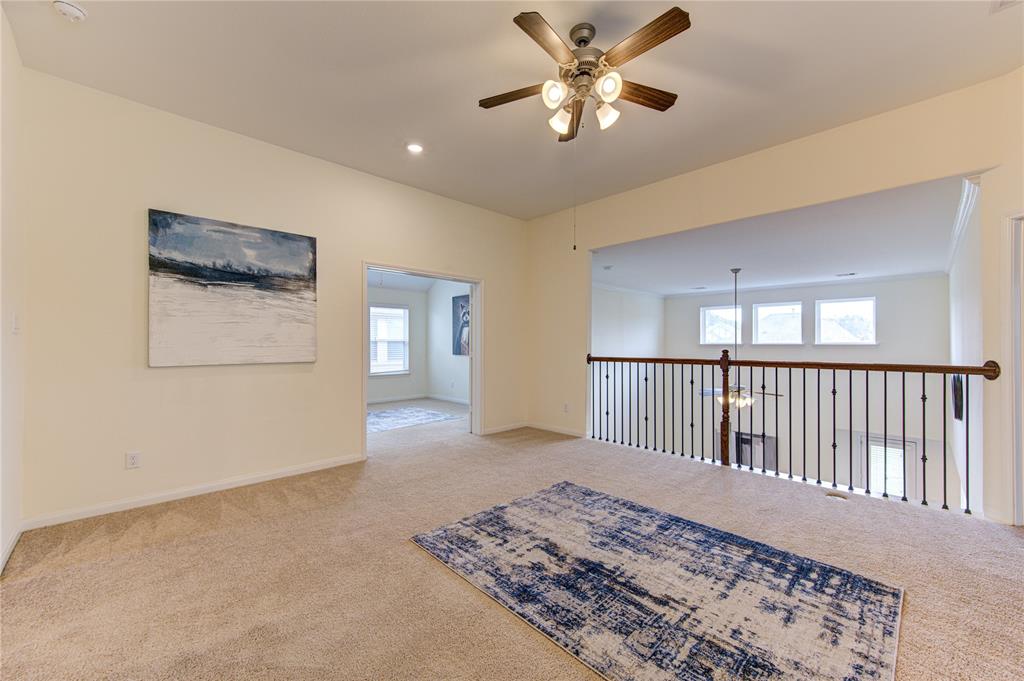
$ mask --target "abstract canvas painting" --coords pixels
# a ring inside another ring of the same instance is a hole
[[[153,367],[259,363],[313,362],[316,358],[316,238],[156,210],[149,210],[149,365]]]
[[[470,339],[470,295],[453,296],[452,301],[452,339],[453,355],[469,355]]]

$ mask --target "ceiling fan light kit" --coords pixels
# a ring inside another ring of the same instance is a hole
[[[573,140],[578,133],[586,99],[594,99],[600,129],[605,130],[618,120],[620,112],[609,105],[619,99],[664,112],[676,102],[676,94],[624,80],[617,69],[627,62],[684,31],[690,27],[689,15],[678,7],[674,7],[605,52],[590,45],[597,32],[593,24],[581,23],[571,28],[570,37],[575,48],[571,48],[537,12],[520,13],[513,21],[556,61],[560,78],[480,100],[481,108],[490,108],[539,94],[547,108],[558,111],[549,121],[549,125],[559,134],[558,141]]]

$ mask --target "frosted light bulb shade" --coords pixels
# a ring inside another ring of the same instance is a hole
[[[598,107],[596,112],[599,123],[600,129],[604,130],[614,124],[619,117],[620,113],[609,104],[605,103]]]
[[[612,71],[601,77],[596,84],[598,96],[605,102],[609,103],[615,101],[620,95],[622,88],[622,80],[620,75],[616,72]]]
[[[560,134],[565,134],[569,131],[569,127],[571,120],[571,114],[564,108],[560,110],[553,116],[548,121],[551,128]]]
[[[547,80],[543,85],[541,94],[543,102],[548,108],[553,110],[558,108],[567,95],[568,88],[565,84],[551,80]]]

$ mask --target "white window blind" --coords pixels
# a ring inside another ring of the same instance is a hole
[[[369,311],[369,331],[370,375],[409,372],[409,338],[408,309],[403,307],[385,306],[370,306]]]
[[[888,447],[884,446],[881,441],[872,441],[869,448],[870,456],[870,488],[873,493],[878,494],[885,492],[890,496],[902,497],[904,490],[904,451],[900,446],[890,443]],[[913,491],[908,483],[908,494],[913,494]]]

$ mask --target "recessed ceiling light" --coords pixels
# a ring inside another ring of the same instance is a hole
[[[415,154],[419,154],[423,152],[424,148],[423,146],[417,143],[407,143],[407,149],[410,153]]]
[[[613,269],[613,265],[604,265],[603,268],[604,270],[608,271],[612,269]]]
[[[52,4],[53,8],[62,16],[72,23],[78,23],[84,21],[88,16],[85,9],[73,3],[66,0],[55,0]]]
[[[845,273],[839,273],[834,276],[838,277],[849,277],[854,276],[858,273],[854,272],[849,272]]]
[[[696,287],[692,287],[691,290],[704,290],[708,287],[704,286],[694,286]]]

